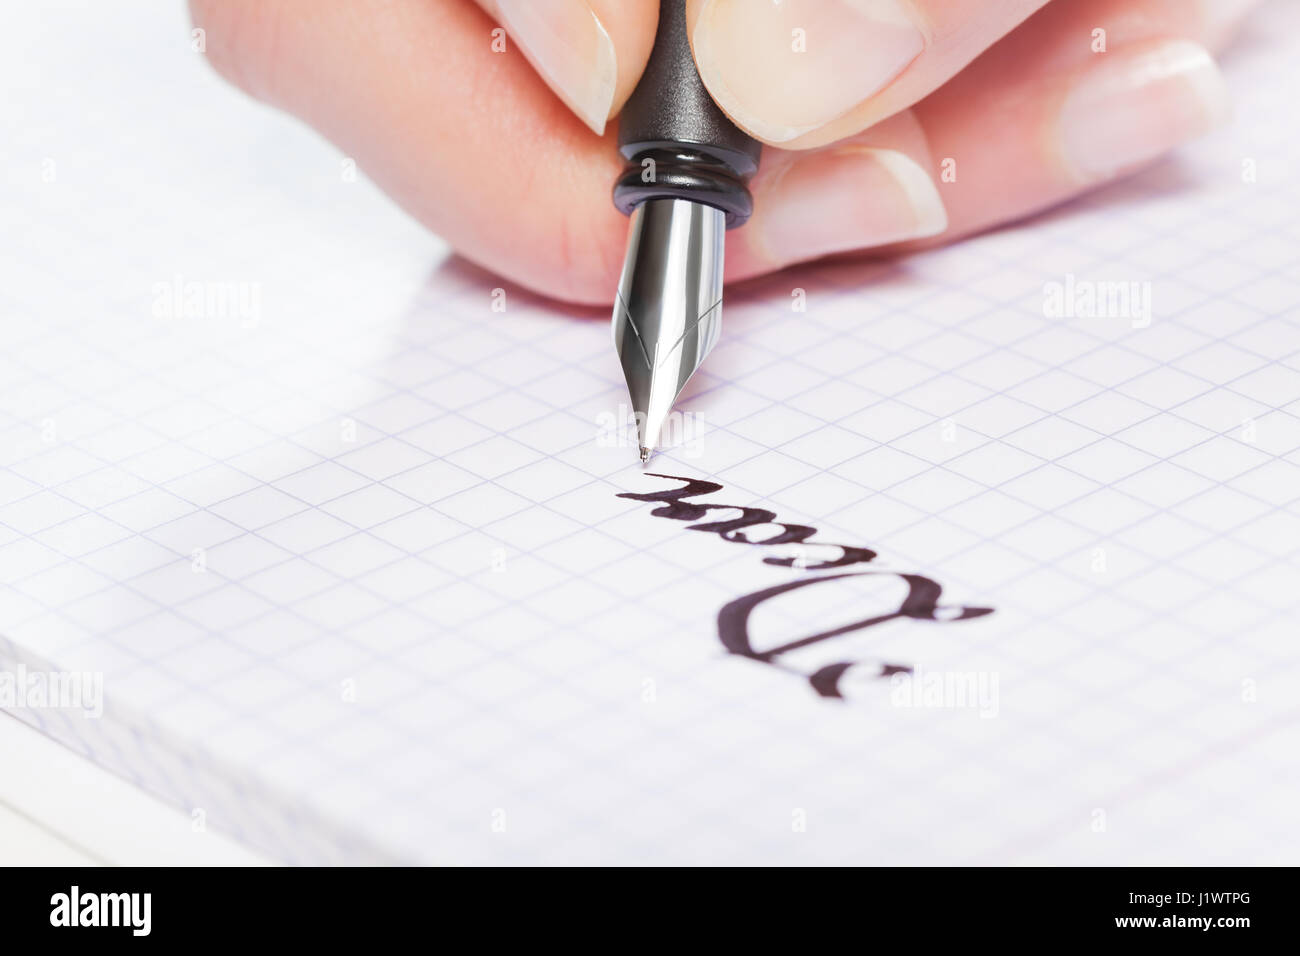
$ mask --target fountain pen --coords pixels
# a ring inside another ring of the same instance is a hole
[[[628,244],[612,316],[613,339],[627,383],[638,434],[641,462],[647,461],[678,396],[718,339],[721,323],[725,231],[745,223],[753,208],[747,182],[757,169],[762,146],[736,127],[712,100],[698,75],[687,35],[684,0],[661,0],[656,39],[645,71],[621,113],[618,145],[626,164],[613,189],[614,206],[630,217]]]

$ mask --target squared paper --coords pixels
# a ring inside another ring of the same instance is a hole
[[[178,12],[42,13],[25,35],[39,52],[0,60],[23,84],[0,107],[13,140],[5,161],[6,254],[0,258],[0,668],[101,673],[105,716],[17,707],[10,711],[103,766],[286,862],[613,863],[1294,863],[1297,631],[1300,602],[1300,189],[1292,172],[1300,131],[1286,122],[1297,10],[1275,3],[1225,64],[1239,106],[1236,124],[1160,165],[1029,222],[898,262],[807,267],[729,291],[722,340],[682,400],[683,441],[639,468],[605,316],[563,309],[505,284],[506,312],[490,309],[498,280],[452,257],[364,183],[341,182],[333,148],[227,89],[185,48]],[[940,583],[943,606],[994,609],[964,621],[895,620],[757,661],[725,652],[718,613],[747,594],[844,572],[881,571],[808,586],[755,609],[750,638],[768,646],[898,606],[900,573]],[[722,485],[692,501],[767,510],[776,522],[817,528],[797,547],[761,548],[687,526],[738,518],[738,509],[678,521],[633,498],[679,486],[649,471]],[[1044,317],[1045,288],[1068,280],[1150,283],[1153,319]],[[255,284],[257,315],[158,315],[168,287],[190,282]],[[925,706],[924,676],[996,680],[995,706]],[[817,695],[805,675],[841,660],[865,661],[839,701]],[[828,542],[877,552],[874,561],[818,570],[842,553]],[[791,312],[792,287],[806,290],[807,312]]]

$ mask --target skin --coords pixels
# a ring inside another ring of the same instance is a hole
[[[610,187],[620,169],[614,121],[598,136],[553,90],[524,56],[492,52],[495,0],[361,0],[190,0],[193,22],[206,30],[208,57],[220,74],[254,97],[296,115],[319,130],[396,200],[468,259],[535,291],[576,304],[609,304],[617,282],[628,223],[610,204]],[[952,240],[1043,210],[1132,167],[1084,176],[1060,149],[1059,121],[1072,88],[1101,61],[1088,42],[1094,28],[1104,24],[1112,64],[1173,41],[1190,41],[1213,53],[1224,47],[1251,0],[912,0],[929,38],[927,44],[885,87],[813,131],[765,148],[762,168],[752,183],[755,219],[729,236],[726,272],[729,282],[769,273],[803,259],[858,250],[889,254]],[[587,0],[616,50],[617,71],[608,113],[613,119],[637,82],[653,43],[657,0]],[[925,235],[900,235],[884,172],[899,165],[872,162],[882,149],[906,158],[931,181],[942,210]],[[847,183],[843,202],[827,202],[828,170]],[[1170,148],[1201,129],[1164,130]],[[941,181],[942,160],[956,160],[957,181]],[[1167,109],[1160,97],[1149,97],[1153,125]],[[695,23],[705,0],[689,0],[688,18]],[[800,237],[792,249],[779,246],[785,234]],[[797,222],[806,189],[808,221]]]

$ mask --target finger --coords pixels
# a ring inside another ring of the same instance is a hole
[[[490,52],[491,21],[470,4],[452,4],[440,14],[429,4],[393,4],[375,0],[328,6],[305,0],[191,0],[197,25],[207,28],[209,57],[221,72],[253,93],[296,113],[330,137],[391,195],[470,260],[547,295],[578,302],[608,304],[617,281],[628,225],[609,202],[609,186],[621,167],[611,137],[593,138],[522,59]],[[1058,142],[1062,90],[1052,86],[1054,63],[1069,39],[1037,23],[1022,47],[1004,47],[963,75],[950,91],[834,149],[794,153],[769,149],[754,185],[756,214],[728,240],[728,278],[741,278],[835,252],[894,244],[943,229],[945,204],[951,214],[940,239],[1019,215],[1086,186],[1047,144]],[[1113,53],[1162,31],[1177,37],[1186,16],[1144,17],[1145,3],[1080,4],[1096,22],[1110,23]],[[947,157],[959,160],[957,182],[936,184],[938,167]],[[994,57],[1023,61],[1023,68],[993,67]]]
[[[755,209],[749,222],[728,235],[726,275],[729,280],[741,279],[826,255],[897,243],[943,233],[949,226],[944,204],[930,171],[935,165],[927,137],[915,114],[909,110],[897,114],[866,131],[835,144],[812,151],[765,150],[760,170],[751,183]]]
[[[607,120],[617,113],[639,80],[653,44],[658,16],[658,0],[476,0],[506,31],[547,84],[597,136],[603,134]]]
[[[731,279],[756,275],[789,263],[852,250],[931,244],[1021,217],[1127,171],[1212,128],[1227,115],[1227,89],[1211,55],[1197,41],[1220,45],[1244,10],[1241,2],[1192,22],[1180,0],[1089,0],[1048,6],[940,90],[912,109],[849,139],[811,151],[765,151],[765,171],[755,183],[755,214],[729,245]]]
[[[783,0],[777,3],[754,0],[688,0],[687,9],[690,37],[701,77],[714,98],[738,125],[765,142],[789,148],[810,148],[845,137],[913,104],[938,87],[1048,0],[1003,0],[997,3],[973,3],[968,0]]]
[[[943,241],[1023,217],[1063,201],[1091,187],[1131,171],[1212,130],[1230,119],[1230,92],[1212,54],[1223,46],[1254,0],[1209,0],[1190,17],[1186,0],[1091,0],[1082,3],[1052,4],[950,83],[915,108],[935,156],[954,160],[952,181],[940,184],[951,225]],[[973,100],[984,105],[978,120],[968,106]]]
[[[549,89],[521,56],[493,51],[493,22],[476,6],[458,1],[393,3],[382,0],[354,0],[345,4],[322,4],[312,0],[190,0],[194,22],[206,30],[208,58],[222,74],[252,94],[299,116],[330,139],[388,194],[471,261],[545,294],[570,301],[606,304],[611,301],[621,263],[628,221],[612,207],[609,191],[622,166],[611,134],[597,139]]]

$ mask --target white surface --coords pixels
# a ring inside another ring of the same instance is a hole
[[[1275,5],[1228,64],[1239,124],[1140,176],[1035,222],[899,263],[806,269],[734,291],[720,344],[682,406],[699,424],[698,441],[655,459],[651,470],[721,482],[711,500],[761,508],[881,556],[867,568],[914,570],[943,584],[945,603],[995,607],[991,616],[955,624],[901,620],[781,659],[883,658],[928,672],[997,675],[997,714],[894,706],[890,681],[856,682],[851,703],[821,700],[795,675],[720,652],[717,610],[741,595],[817,573],[761,563],[766,552],[699,533],[616,494],[663,488],[638,468],[629,434],[602,441],[601,424],[626,401],[604,316],[575,317],[509,288],[505,314],[490,310],[495,280],[451,261],[427,275],[439,247],[365,185],[341,178],[341,157],[306,131],[226,90],[189,51],[179,11],[19,8],[4,40],[5,187],[0,202],[14,223],[1,264],[0,663],[104,673],[104,719],[33,709],[24,715],[104,766],[284,861],[615,862],[1295,862],[1297,542],[1300,538],[1300,240],[1289,85],[1299,25],[1294,5]],[[1066,279],[1150,282],[1154,320],[1045,318],[1044,287]],[[759,624],[794,636],[889,608],[857,578],[811,590]],[[178,278],[258,289],[258,319],[156,316],[155,287]],[[791,315],[791,287],[807,290],[808,312]]]
[[[0,866],[109,865],[161,866],[166,865],[264,865],[270,861],[209,828],[197,826],[194,816],[162,803],[11,717],[0,715],[0,763],[6,770],[0,777]]]

